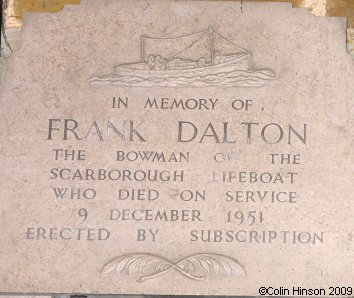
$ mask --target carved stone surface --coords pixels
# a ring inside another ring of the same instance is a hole
[[[282,295],[310,294],[302,290],[316,289],[324,296],[331,295],[331,287],[337,287],[343,296],[349,296],[353,284],[352,207],[352,110],[349,103],[354,93],[354,60],[346,51],[346,24],[344,18],[320,18],[312,16],[307,9],[295,9],[285,3],[238,3],[219,1],[84,0],[79,6],[67,6],[57,14],[25,14],[21,48],[5,59],[5,71],[0,93],[1,162],[0,191],[0,293],[31,293],[241,295],[272,294],[275,288]]]
[[[15,28],[21,30],[22,24],[23,14],[28,11],[31,12],[56,12],[62,9],[64,5],[73,4],[79,4],[81,0],[55,0],[57,1],[49,0],[4,0],[3,4],[5,24],[5,31]],[[348,47],[348,51],[354,54],[354,2],[346,0],[287,0],[290,2],[296,7],[307,7],[311,13],[317,16],[344,16],[348,18],[347,37]],[[285,0],[251,0],[251,2],[285,2]],[[18,38],[15,42],[19,42]],[[248,0],[244,0],[243,2],[249,1]]]
[[[208,29],[187,35],[175,37],[156,38],[141,36],[141,59],[137,62],[120,64],[115,69],[114,73],[110,75],[102,77],[92,77],[88,82],[92,84],[103,85],[114,85],[124,87],[163,87],[167,88],[190,87],[259,87],[267,84],[275,79],[275,73],[268,69],[257,70],[252,67],[252,53],[240,47],[216,31],[210,26]]]

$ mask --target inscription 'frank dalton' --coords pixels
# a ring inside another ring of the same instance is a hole
[[[289,124],[281,126],[279,123],[262,123],[249,121],[247,122],[209,122],[203,125],[187,121],[177,121],[176,126],[177,137],[176,138],[178,143],[188,143],[193,142],[204,143],[208,142],[215,143],[231,144],[240,143],[253,144],[256,138],[262,143],[271,144],[286,143],[291,146],[294,140],[306,145],[307,139],[307,124],[297,125]],[[135,120],[122,119],[118,127],[117,121],[105,121],[104,123],[94,120],[88,124],[84,125],[76,119],[58,119],[48,119],[48,140],[60,139],[64,141],[72,140],[83,141],[87,141],[93,139],[100,141],[116,141],[117,139],[124,142],[148,142],[148,123]]]
[[[251,53],[235,44],[217,32],[211,26],[209,29],[188,35],[172,38],[154,38],[143,36],[141,38],[141,61],[136,63],[129,63],[116,66],[116,70],[115,74],[103,77],[93,77],[88,81],[92,84],[112,84],[122,86],[149,87],[205,87],[209,86],[232,87],[254,87],[263,86],[276,78],[274,72],[268,69],[256,70],[251,68]]]

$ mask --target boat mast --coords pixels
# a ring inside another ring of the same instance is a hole
[[[145,60],[145,55],[144,51],[145,53],[144,44],[144,36],[141,36],[141,62],[144,62]]]
[[[211,25],[209,28],[210,43],[211,59],[211,64],[214,65],[214,46],[213,33],[213,29]]]

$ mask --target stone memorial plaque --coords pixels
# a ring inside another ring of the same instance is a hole
[[[67,5],[61,12],[43,14],[29,13],[25,15],[20,49],[5,61],[1,93],[0,126],[1,130],[0,293],[166,294],[205,295],[352,295],[353,277],[353,155],[352,139],[353,123],[351,100],[354,94],[353,58],[346,52],[346,18],[315,17],[306,9],[295,9],[288,3],[249,3],[214,1],[81,0],[80,5]]]

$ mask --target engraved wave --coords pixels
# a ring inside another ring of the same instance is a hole
[[[228,72],[222,72],[215,74],[197,75],[195,74],[192,76],[182,73],[172,75],[167,73],[156,76],[144,77],[133,74],[118,74],[101,77],[94,77],[88,80],[89,83],[95,85],[114,85],[126,87],[163,87],[172,88],[189,86],[193,87],[259,87],[268,84],[275,79],[275,73],[267,68],[262,70],[255,70],[243,71],[239,70]]]

